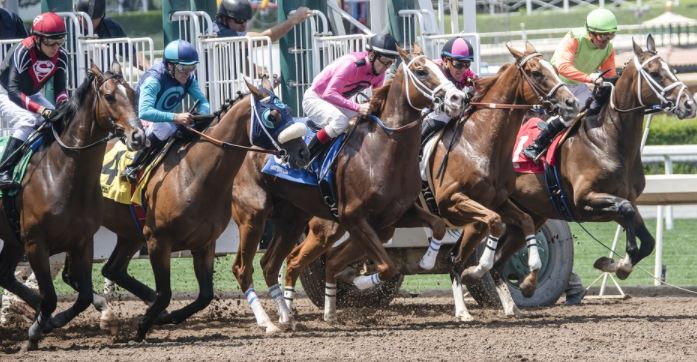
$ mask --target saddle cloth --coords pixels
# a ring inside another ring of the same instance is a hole
[[[528,158],[522,151],[531,144],[532,144],[541,131],[538,125],[541,122],[545,122],[541,119],[536,117],[532,117],[522,125],[516,137],[517,141],[513,150],[512,156],[513,166],[516,173],[529,173],[540,174],[544,172],[544,164],[550,167],[555,165],[556,161],[556,152],[563,135],[567,132],[561,132],[556,136],[547,149],[546,153],[542,154],[538,159],[539,163],[535,163],[533,160]]]
[[[21,180],[22,181],[27,169],[30,160],[33,153],[37,150],[43,145],[44,141],[43,136],[38,136],[27,149],[19,161],[14,168],[13,177],[14,180],[21,184]],[[3,153],[9,140],[9,137],[0,137],[0,155]],[[8,196],[13,196],[18,193],[19,189],[13,189],[8,191]],[[1,196],[5,193],[0,193],[0,198]]]

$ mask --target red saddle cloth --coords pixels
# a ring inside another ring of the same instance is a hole
[[[544,164],[550,166],[554,166],[556,159],[556,152],[562,137],[565,132],[560,132],[554,139],[548,148],[545,154],[539,157],[539,163],[535,163],[534,161],[523,154],[523,150],[534,141],[541,131],[538,127],[538,123],[544,122],[541,118],[533,117],[524,123],[521,127],[516,138],[517,141],[513,150],[512,159],[515,172],[520,173],[544,173]]]

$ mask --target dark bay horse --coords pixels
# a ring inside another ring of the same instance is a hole
[[[546,104],[553,111],[565,117],[574,117],[578,109],[576,100],[567,87],[563,86],[554,68],[528,42],[525,53],[509,47],[509,51],[515,59],[515,63],[507,65],[495,76],[478,81],[478,94],[472,103],[474,108],[466,122],[453,122],[445,130],[428,163],[432,178],[433,191],[439,214],[450,226],[464,229],[461,241],[452,261],[443,252],[440,259],[460,269],[471,251],[464,248],[473,248],[488,234],[490,239],[499,237],[503,231],[503,223],[517,225],[526,231],[526,235],[534,235],[534,225],[530,217],[508,200],[514,189],[515,176],[510,156],[518,129],[529,106],[522,106],[540,103]],[[323,221],[313,219],[310,223],[308,237],[291,252],[287,266],[286,285],[294,285],[300,272],[334,243],[341,235],[339,230],[328,225],[320,226]],[[328,253],[325,270],[326,283],[334,283],[335,274],[354,261],[365,257],[365,252],[350,240]],[[462,286],[459,273],[453,270],[451,276],[456,309],[455,316],[462,321],[473,320],[464,304]],[[335,320],[335,300],[325,298],[325,320]],[[516,314],[515,306],[512,300],[504,304],[506,315]],[[540,267],[533,259],[530,266],[536,271]],[[408,223],[401,223],[397,226],[418,226]],[[487,262],[493,264],[493,252]]]
[[[305,125],[293,122],[291,112],[270,90],[272,86],[266,79],[262,90],[247,81],[251,93],[229,105],[229,109],[219,117],[219,121],[205,131],[207,137],[191,143],[175,143],[163,160],[154,170],[145,190],[146,219],[142,235],[131,219],[129,206],[105,199],[106,207],[103,225],[118,235],[116,247],[102,271],[105,276],[148,303],[149,307],[139,323],[136,339],[142,340],[153,324],[179,323],[207,306],[214,297],[213,282],[215,241],[229,223],[231,215],[232,182],[249,148],[255,143],[267,148],[278,147],[290,157],[289,162],[297,168],[309,161],[309,153],[302,139],[306,131]],[[195,301],[179,310],[168,313],[164,312],[171,300],[170,271],[171,251],[191,250],[200,293]],[[156,292],[127,274],[127,267],[133,255],[140,249],[146,241],[156,283]]]
[[[464,94],[445,78],[441,70],[430,60],[416,52],[410,55],[400,49],[401,64],[391,82],[376,91],[371,102],[371,113],[378,114],[386,126],[381,126],[368,119],[358,119],[355,129],[349,134],[336,162],[336,175],[335,182],[339,222],[370,252],[377,264],[377,273],[363,278],[359,283],[390,279],[398,272],[381,244],[388,240],[394,231],[393,225],[407,213],[418,219],[430,217],[414,205],[420,188],[418,172],[418,158],[421,120],[420,111],[437,103],[444,103],[446,113],[457,117],[464,109]],[[261,173],[266,157],[259,155],[249,155],[236,179],[233,191],[233,215],[240,231],[240,247],[233,267],[233,271],[252,308],[258,325],[270,333],[280,330],[270,319],[259,302],[252,284],[253,259],[258,247],[265,222],[270,217],[274,219],[275,232],[270,248],[263,257],[264,275],[271,296],[278,306],[280,323],[285,327],[292,327],[292,320],[278,283],[278,272],[285,257],[297,241],[311,215],[327,219],[333,219],[317,187],[296,184]],[[436,218],[434,233],[443,237],[446,226]]]
[[[19,240],[7,220],[8,211],[3,207],[0,235],[5,244],[0,255],[0,285],[18,296],[39,312],[29,331],[29,349],[36,349],[43,334],[63,326],[86,308],[93,300],[92,282],[93,236],[101,224],[102,201],[99,177],[107,140],[115,133],[132,149],[141,149],[145,141],[143,129],[135,110],[135,94],[118,72],[102,74],[94,64],[89,76],[75,92],[69,102],[60,108],[55,122],[63,126],[63,131],[59,135],[54,128],[55,142],[34,152],[22,183],[22,188],[16,197],[16,206],[19,211]],[[70,261],[64,277],[79,294],[74,304],[68,309],[52,317],[57,301],[49,266],[49,256],[66,251]],[[39,285],[39,294],[18,282],[14,275],[15,268],[25,252]]]
[[[667,63],[657,55],[653,38],[650,34],[647,39],[647,50],[643,50],[635,41],[633,45],[634,57],[625,67],[610,95],[610,100],[603,110],[597,122],[583,122],[575,133],[571,134],[558,151],[559,173],[563,190],[567,197],[574,221],[614,221],[626,229],[626,257],[618,263],[606,257],[602,257],[595,262],[595,267],[606,272],[615,272],[620,279],[626,279],[640,260],[651,254],[655,242],[638,211],[635,201],[644,189],[645,180],[641,159],[641,145],[644,110],[653,106],[657,106],[674,114],[681,119],[694,117],[696,109],[693,96],[671,70]],[[564,219],[566,215],[560,215],[549,199],[544,176],[537,174],[518,174],[513,200],[532,216],[538,229],[548,219]],[[523,238],[519,229],[512,227],[507,229],[497,266],[503,263],[521,246]],[[642,241],[639,249],[636,243],[636,236]]]

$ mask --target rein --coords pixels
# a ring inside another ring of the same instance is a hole
[[[285,155],[286,151],[282,149],[278,150],[269,150],[235,144],[227,142],[221,141],[217,139],[207,135],[205,133],[201,132],[190,126],[186,126],[185,129],[190,132],[199,136],[210,143],[222,148],[226,150],[235,149],[240,149],[254,152],[272,154],[281,157]]]

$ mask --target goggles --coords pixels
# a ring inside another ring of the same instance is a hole
[[[464,68],[469,68],[471,65],[471,61],[467,60],[456,60],[451,58],[451,63],[454,68],[460,70]]]
[[[375,59],[385,66],[391,66],[396,60],[396,59],[384,56],[379,56]]]
[[[48,38],[50,39],[46,39],[42,40],[43,45],[50,47],[61,46],[65,43],[65,38]]]
[[[178,71],[182,72],[189,73],[193,72],[196,68],[196,64],[187,65],[181,64],[175,64],[175,69]]]
[[[593,33],[593,36],[602,41],[607,41],[611,40],[615,37],[615,33]]]
[[[241,19],[233,17],[229,17],[231,20],[237,24],[241,25],[246,23],[249,19]]]

